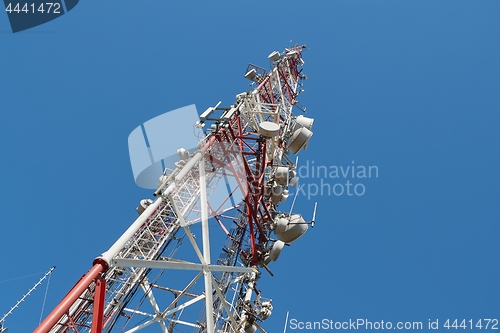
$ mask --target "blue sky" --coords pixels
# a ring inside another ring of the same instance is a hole
[[[268,332],[283,330],[286,312],[299,321],[366,319],[374,321],[436,321],[489,318],[500,318],[499,220],[500,64],[500,2],[492,1],[314,1],[242,2],[84,1],[66,15],[28,31],[11,34],[7,15],[0,15],[0,141],[2,181],[0,188],[1,243],[0,314],[6,312],[44,274],[3,282],[57,267],[51,278],[44,316],[91,266],[93,259],[108,248],[135,219],[138,200],[153,194],[134,185],[126,139],[133,129],[159,114],[194,103],[200,112],[222,100],[224,106],[233,104],[235,95],[248,89],[248,82],[243,77],[248,62],[267,67],[267,55],[296,43],[306,43],[309,49],[304,53],[306,81],[300,100],[314,120],[314,135],[307,150],[301,154],[299,165],[334,166],[377,166],[379,176],[368,179],[303,177],[300,182],[312,191],[324,184],[362,183],[366,193],[352,196],[325,193],[297,199],[295,210],[307,216],[318,201],[317,226],[285,251],[272,269],[276,277],[264,276],[259,284],[266,297],[273,298],[274,312],[264,325]],[[6,320],[11,332],[29,332],[37,326],[45,291],[45,283]],[[212,244],[214,258],[221,245]]]

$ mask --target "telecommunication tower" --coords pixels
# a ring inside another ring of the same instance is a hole
[[[136,332],[158,324],[162,332],[182,331],[207,332],[264,332],[263,323],[272,313],[272,300],[258,288],[258,281],[265,275],[272,275],[270,264],[278,259],[285,246],[295,241],[308,230],[308,225],[314,226],[315,206],[312,221],[307,221],[299,214],[281,211],[278,206],[289,197],[289,191],[298,181],[294,156],[307,146],[312,134],[313,119],[293,114],[294,107],[305,111],[296,98],[302,91],[302,81],[307,79],[302,72],[304,44],[273,52],[268,56],[271,66],[269,70],[250,64],[244,76],[252,82],[250,91],[236,95],[236,102],[227,108],[217,105],[206,110],[195,125],[203,135],[195,152],[180,148],[178,152],[179,160],[171,171],[166,169],[154,194],[156,200],[144,199],[137,208],[139,216],[113,245],[93,262],[93,266],[76,284],[34,332],[38,333],[101,332]],[[236,185],[219,204],[215,205],[209,198],[230,178]],[[213,262],[209,252],[215,229],[225,239],[220,256]],[[190,260],[186,259],[188,252],[192,254]]]

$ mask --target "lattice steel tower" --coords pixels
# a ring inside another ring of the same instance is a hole
[[[173,330],[203,332],[265,332],[262,324],[272,313],[272,302],[258,288],[258,279],[272,274],[269,264],[277,259],[285,245],[293,242],[305,233],[314,220],[306,222],[301,215],[279,210],[279,205],[289,197],[288,190],[298,182],[294,155],[306,147],[312,134],[313,119],[291,113],[295,107],[304,110],[297,101],[305,76],[302,72],[302,52],[305,46],[296,46],[268,55],[272,66],[269,71],[252,64],[248,66],[245,77],[252,81],[251,90],[237,95],[235,103],[225,109],[219,104],[206,110],[195,125],[203,135],[197,149],[191,152],[182,148],[178,150],[179,160],[171,170],[165,170],[155,194],[155,200],[143,199],[137,209],[140,215],[114,244],[93,262],[93,266],[72,289],[34,332],[38,333],[87,332],[136,332],[153,324],[158,325],[164,333]],[[220,234],[225,241],[219,258],[213,264],[210,255],[210,240]],[[228,181],[234,185],[224,199],[215,204],[209,198]],[[209,238],[209,226],[213,228]]]

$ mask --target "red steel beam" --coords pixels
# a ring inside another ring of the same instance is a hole
[[[105,271],[104,263],[96,263],[88,272],[70,291],[57,306],[45,319],[32,333],[48,333],[58,322],[61,318],[69,309],[74,303],[82,294],[86,289],[101,273]]]
[[[94,333],[102,333],[104,318],[104,310],[106,290],[106,280],[100,278],[96,279],[96,285],[94,297],[94,301],[92,321],[92,325],[91,332]]]

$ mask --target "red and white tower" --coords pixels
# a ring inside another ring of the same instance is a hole
[[[181,331],[212,332],[245,332],[264,331],[262,324],[272,313],[272,303],[258,287],[258,280],[266,275],[272,275],[270,264],[277,259],[286,244],[290,244],[304,234],[314,221],[306,222],[300,214],[280,211],[279,205],[289,197],[288,190],[297,183],[295,155],[306,147],[312,134],[313,119],[292,114],[305,76],[302,72],[302,52],[305,46],[296,46],[268,55],[272,66],[269,71],[254,65],[249,65],[245,77],[252,81],[252,90],[237,95],[235,104],[223,109],[219,104],[206,110],[195,125],[202,134],[198,148],[195,152],[179,149],[179,160],[174,169],[166,170],[155,193],[155,200],[143,200],[138,208],[140,215],[111,247],[94,261],[90,269],[34,332],[38,333],[87,332],[135,332],[157,324],[164,333],[173,331],[174,326],[184,326]],[[209,255],[215,234],[226,239],[220,255],[216,261]],[[223,200],[211,200],[220,187],[229,181],[233,186]]]

